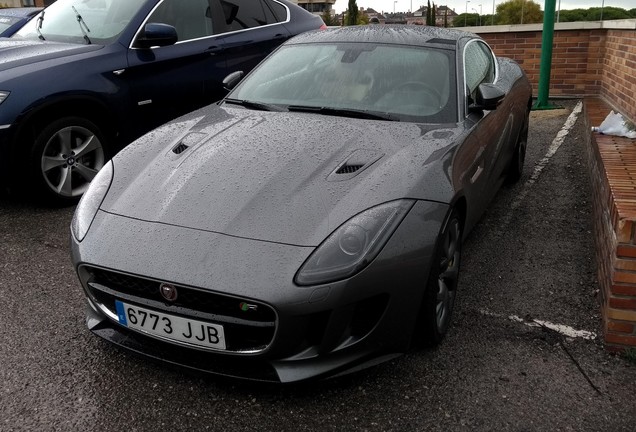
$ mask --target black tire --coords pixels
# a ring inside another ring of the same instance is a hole
[[[446,334],[451,322],[457,291],[461,258],[462,228],[460,216],[456,210],[452,210],[449,215],[437,240],[436,253],[432,263],[418,319],[418,328],[416,333],[422,345],[430,347],[439,344]]]
[[[110,156],[104,135],[96,124],[89,120],[78,117],[70,116],[53,121],[37,132],[33,147],[30,155],[30,178],[25,180],[30,190],[36,197],[50,204],[61,205],[69,205],[77,202],[86,190],[91,180],[106,162]]]
[[[525,120],[523,129],[521,131],[517,140],[513,156],[508,167],[506,178],[506,184],[515,184],[520,180],[523,174],[523,168],[526,154],[529,120],[529,112]]]

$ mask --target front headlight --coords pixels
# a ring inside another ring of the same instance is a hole
[[[0,104],[9,96],[10,92],[6,91],[0,91]]]
[[[411,200],[399,200],[380,205],[367,210],[355,216],[335,230],[310,256],[301,267],[295,278],[295,283],[299,285],[311,285],[331,282],[352,276],[361,270],[376,257],[415,202]]]
[[[72,220],[71,227],[72,232],[76,239],[81,242],[88,231],[92,222],[108,191],[112,181],[113,175],[113,165],[112,161],[108,161],[97,174],[91,182],[89,187],[82,197],[76,209]]]

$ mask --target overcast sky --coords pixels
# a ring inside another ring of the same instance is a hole
[[[394,0],[356,0],[358,7],[372,8],[382,13],[382,11],[392,13],[395,7],[395,12],[406,12],[412,9],[416,10],[427,4],[427,0],[398,0],[394,5]],[[468,13],[475,13],[473,9],[480,10],[480,3],[483,14],[492,14],[493,6],[493,0],[471,0],[467,5],[465,0],[435,0],[434,3],[438,6],[447,5],[457,13],[464,13],[468,7]],[[592,7],[601,7],[603,0],[560,0],[560,5],[561,10],[582,8],[585,9]],[[633,0],[605,0],[603,5],[623,8],[628,10],[636,7],[636,2]],[[335,4],[335,12],[340,13],[347,9],[348,0],[337,0]],[[544,0],[534,2],[540,4],[542,11],[544,8]],[[506,0],[495,0],[495,7]],[[559,0],[555,1],[557,10],[559,6]]]

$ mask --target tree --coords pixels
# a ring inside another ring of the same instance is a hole
[[[601,8],[595,8],[566,10],[561,10],[559,16],[559,21],[562,22],[589,21],[597,21],[601,19]],[[631,18],[630,11],[621,8],[609,7],[603,8],[602,19],[604,20],[627,19]]]
[[[463,13],[458,15],[453,19],[452,26],[455,27],[474,26],[479,26],[479,14],[473,13]]]
[[[539,5],[531,0],[509,0],[498,5],[496,9],[497,11],[497,24],[518,24],[539,23],[543,23],[543,13]]]
[[[431,25],[431,5],[430,0],[427,1],[426,20],[426,25],[429,26]]]
[[[358,17],[359,11],[356,0],[349,0],[347,12],[345,16],[345,25],[357,25],[358,23]]]
[[[326,26],[338,26],[339,22],[337,18],[330,13],[329,11],[325,11],[322,15],[321,17]]]
[[[369,24],[370,20],[369,16],[364,12],[360,13],[360,11],[358,11],[357,16],[355,23],[351,24],[349,24],[349,11],[346,11],[344,17],[344,24],[342,25],[364,25]]]

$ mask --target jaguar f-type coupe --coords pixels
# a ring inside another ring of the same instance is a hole
[[[222,101],[185,115],[141,137],[106,163],[77,207],[71,226],[72,258],[88,301],[87,327],[97,335],[138,353],[198,370],[254,380],[290,382],[336,376],[390,359],[416,346],[438,344],[447,333],[457,292],[462,242],[503,182],[520,180],[526,149],[531,88],[525,74],[513,60],[498,58],[478,35],[453,30],[411,26],[361,26],[304,33],[287,41],[246,76],[237,71],[223,81],[230,92]]]

